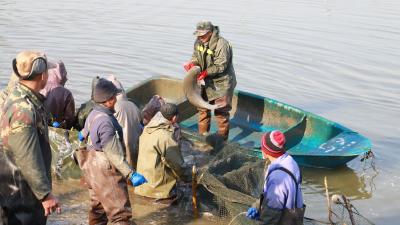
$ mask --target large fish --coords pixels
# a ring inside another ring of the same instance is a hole
[[[196,66],[195,66],[188,71],[183,81],[183,90],[186,97],[192,105],[193,105],[199,108],[205,108],[210,110],[214,110],[218,108],[219,108],[219,106],[210,104],[202,98],[201,93],[201,88],[197,81],[197,76],[200,72],[200,67]]]

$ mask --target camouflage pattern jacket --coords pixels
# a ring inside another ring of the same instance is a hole
[[[216,99],[231,93],[236,85],[236,80],[235,71],[233,67],[232,60],[233,55],[232,52],[232,48],[228,41],[219,35],[219,28],[214,25],[213,33],[209,41],[204,44],[197,40],[194,45],[194,51],[191,59],[193,63],[201,67],[201,71],[207,70],[208,75],[205,79],[205,85],[203,89],[205,92],[208,101]]]
[[[6,206],[16,202],[23,202],[28,205],[35,201],[44,199],[51,191],[51,151],[49,143],[48,130],[47,124],[48,116],[42,102],[42,96],[35,94],[28,88],[22,84],[18,83],[5,100],[1,110],[2,114],[0,121],[2,148],[0,151],[0,165],[2,165],[0,172],[1,181],[0,186],[0,205]]]

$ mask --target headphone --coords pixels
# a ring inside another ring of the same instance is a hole
[[[45,57],[39,56],[32,61],[32,65],[30,73],[27,75],[21,75],[18,71],[17,66],[17,62],[16,58],[14,58],[12,63],[13,65],[13,70],[16,75],[21,79],[26,80],[30,80],[46,71],[47,69],[47,61]]]

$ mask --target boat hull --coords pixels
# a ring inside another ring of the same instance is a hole
[[[303,166],[320,167],[332,168],[344,165],[361,154],[366,153],[371,150],[371,144],[369,140],[363,136],[341,125],[314,114],[284,103],[272,99],[241,91],[235,91],[232,101],[232,108],[231,112],[229,140],[249,149],[249,154],[255,155],[261,158],[260,143],[260,138],[263,133],[276,129],[283,131],[287,138],[286,148],[299,164]],[[197,136],[197,110],[185,97],[182,80],[165,76],[151,78],[140,83],[127,90],[127,96],[135,102],[139,108],[143,107],[152,96],[157,94],[165,98],[167,102],[171,102],[177,104],[180,112],[180,125],[186,133]],[[211,132],[216,132],[217,129],[215,121],[212,121]]]

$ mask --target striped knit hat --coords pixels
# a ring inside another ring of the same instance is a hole
[[[285,151],[284,145],[286,141],[283,133],[277,130],[275,130],[262,135],[261,142],[261,148],[264,153],[273,157],[278,157],[284,154],[286,150]]]

